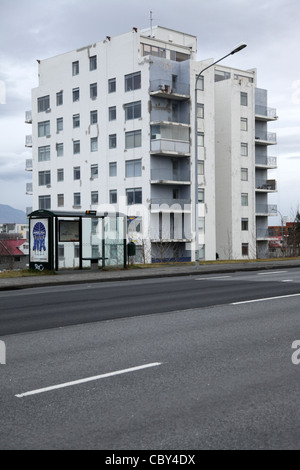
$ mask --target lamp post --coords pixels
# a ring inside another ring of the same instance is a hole
[[[197,105],[197,93],[198,89],[197,88],[198,82],[204,71],[218,63],[223,60],[229,56],[234,54],[238,52],[248,46],[244,43],[241,43],[232,50],[232,51],[203,69],[197,74],[195,82],[195,113],[194,111],[195,125],[194,123],[195,131],[194,137],[195,141],[195,173],[195,265],[197,270],[199,267],[199,252],[198,229],[198,173],[197,169],[198,165],[198,119],[197,114],[198,110]]]

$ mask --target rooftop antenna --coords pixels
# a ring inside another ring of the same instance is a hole
[[[150,11],[150,36],[152,39],[152,28],[153,18],[152,13],[154,12]]]

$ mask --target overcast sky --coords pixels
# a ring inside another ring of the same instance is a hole
[[[25,110],[31,110],[31,89],[38,85],[36,59],[43,59],[103,40],[107,35],[113,36],[128,32],[134,27],[141,29],[150,27],[150,10],[153,11],[153,24],[193,34],[198,37],[198,59],[212,58],[216,60],[227,53],[240,42],[246,42],[248,47],[239,53],[226,59],[224,65],[245,69],[258,68],[258,87],[268,89],[268,106],[277,109],[278,121],[269,124],[269,131],[277,133],[278,145],[269,147],[269,156],[278,156],[278,169],[269,173],[278,180],[278,194],[270,196],[270,203],[276,203],[281,213],[291,217],[300,205],[300,64],[299,56],[300,36],[300,0],[106,0],[50,0],[0,0],[0,29],[1,33],[0,52],[0,202],[22,210],[32,205],[31,197],[25,195],[26,181],[31,181],[31,173],[24,171],[26,158],[31,158],[31,151],[24,146],[26,134],[31,134],[31,126],[24,123]],[[275,216],[274,223],[280,221]]]

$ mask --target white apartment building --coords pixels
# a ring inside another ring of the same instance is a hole
[[[158,26],[147,30],[134,30],[116,37],[107,37],[102,41],[52,58],[39,61],[39,86],[32,90],[32,110],[26,113],[26,122],[32,124],[32,134],[26,137],[26,145],[32,148],[32,160],[26,160],[26,169],[32,171],[33,179],[26,192],[33,194],[33,210],[41,209],[71,211],[97,210],[101,212],[115,210],[128,215],[129,238],[137,244],[139,260],[149,262],[157,260],[195,260],[194,231],[197,216],[199,253],[202,260],[214,260],[218,251],[220,258],[256,258],[257,247],[265,246],[268,210],[267,196],[273,183],[267,180],[267,169],[277,165],[266,155],[266,146],[271,142],[258,137],[258,133],[266,134],[266,122],[272,118],[266,113],[266,91],[256,89],[256,71],[244,72],[217,66],[209,68],[198,83],[197,105],[194,96],[196,75],[214,60],[196,61],[197,37]],[[197,108],[197,165],[195,165],[195,112]],[[247,161],[241,157],[241,147],[247,142]],[[247,93],[248,105],[241,107],[241,93]],[[248,206],[240,202],[246,193]],[[261,112],[255,111],[255,102],[261,107]],[[247,130],[242,130],[242,119],[247,125]]]

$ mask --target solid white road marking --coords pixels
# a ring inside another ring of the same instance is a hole
[[[267,301],[271,300],[275,300],[300,296],[300,293],[296,294],[292,294],[286,295],[281,296],[273,297],[258,299],[251,300],[238,302],[231,303],[231,305],[237,305],[250,303]]]
[[[89,382],[98,380],[104,378],[110,377],[135,371],[144,369],[161,365],[162,363],[157,362],[155,363],[151,363],[126,369],[121,370],[95,376],[74,381],[60,384],[48,387],[27,392],[20,394],[14,395],[18,398],[22,398],[27,396],[39,394],[50,391],[68,387]]]

